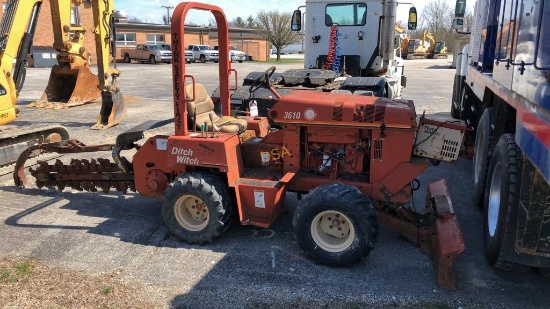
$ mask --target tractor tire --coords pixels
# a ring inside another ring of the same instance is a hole
[[[473,162],[473,170],[474,200],[475,204],[482,208],[483,208],[486,183],[490,157],[491,157],[490,148],[493,136],[494,117],[493,108],[487,107],[483,112],[478,124],[475,138]]]
[[[149,63],[152,64],[157,64],[157,62],[154,55],[150,55],[149,59]]]
[[[165,200],[162,206],[162,211],[163,219],[172,234],[179,240],[192,244],[206,244],[211,242],[228,228],[232,214],[233,206],[233,202],[226,184],[217,176],[205,173],[196,172],[185,174],[175,180],[165,192]]]
[[[488,174],[488,180],[485,195],[484,222],[483,228],[485,252],[487,259],[492,266],[499,269],[518,272],[526,272],[531,268],[528,266],[504,260],[501,256],[502,255],[503,243],[507,223],[512,221],[511,214],[512,208],[520,187],[518,171],[521,165],[521,160],[520,149],[515,143],[513,134],[503,134],[499,140],[491,157]]]
[[[332,183],[317,187],[311,191],[301,200],[294,214],[292,223],[295,237],[298,244],[316,263],[334,266],[347,266],[359,262],[372,251],[378,232],[379,224],[375,210],[369,198],[363,194],[355,187],[339,183]]]
[[[131,61],[131,59],[128,54],[125,54],[124,56],[124,60],[126,63],[130,63]]]
[[[200,61],[201,63],[205,63],[206,61],[206,59],[204,55],[200,55]]]

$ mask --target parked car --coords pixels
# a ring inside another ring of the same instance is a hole
[[[158,44],[159,46],[166,50],[171,50],[171,45],[169,44]]]
[[[233,46],[229,46],[229,57],[231,62],[237,61],[240,63],[241,63],[247,59],[247,57],[245,53],[239,50]],[[214,46],[214,50],[218,50],[219,48],[218,46]]]
[[[154,64],[160,62],[171,63],[172,59],[172,51],[163,49],[160,45],[152,44],[139,44],[134,48],[123,48],[121,51],[125,62],[129,63],[133,60],[140,62],[148,62]]]
[[[207,61],[212,61],[216,63],[219,61],[219,52],[215,50],[213,50],[210,46],[206,45],[195,45],[193,44],[188,46],[188,50],[192,51],[193,53],[193,60],[198,60],[203,63]]]

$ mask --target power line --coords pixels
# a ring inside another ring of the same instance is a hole
[[[166,18],[167,16],[166,23],[167,24],[169,24],[171,20],[170,15],[170,9],[175,8],[172,6],[166,6],[162,5],[161,8],[165,8],[167,9],[167,13]]]

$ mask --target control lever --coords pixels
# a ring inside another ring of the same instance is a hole
[[[208,114],[212,128],[212,136],[211,136],[212,138],[217,137],[213,134],[215,134],[214,131],[215,130],[213,122],[213,117],[212,113],[210,113]]]

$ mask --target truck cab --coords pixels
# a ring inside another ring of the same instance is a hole
[[[189,45],[187,50],[189,50],[193,52],[193,60],[198,60],[202,63],[204,63],[208,61],[213,61],[214,63],[218,63],[219,61],[219,52],[208,45],[197,45],[191,44],[193,45]]]

